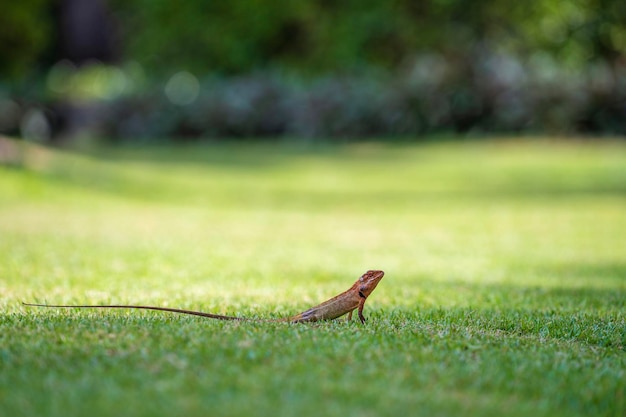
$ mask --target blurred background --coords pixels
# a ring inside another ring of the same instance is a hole
[[[626,134],[626,3],[622,0],[475,0],[471,4],[458,0],[349,0],[338,2],[323,0],[248,0],[172,2],[149,0],[4,0],[0,20],[0,133],[41,142],[77,141],[88,136],[113,141],[149,142],[170,138],[176,142],[205,137],[286,137],[311,138],[406,137],[442,133],[527,133],[615,135]]]

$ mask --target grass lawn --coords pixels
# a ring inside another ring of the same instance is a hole
[[[22,148],[23,167],[0,166],[0,416],[380,416],[626,416],[626,142],[533,139],[408,145],[362,144],[312,147],[271,144],[190,145],[178,148],[108,148],[84,153],[34,147]],[[59,303],[141,303],[268,319],[295,314],[348,288],[366,269],[383,269],[387,274],[364,307],[368,323],[338,321],[314,324],[227,322],[182,315],[134,310],[63,310],[23,308],[19,301]]]

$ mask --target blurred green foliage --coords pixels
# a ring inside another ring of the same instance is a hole
[[[626,126],[626,2],[622,0],[534,0],[519,3],[511,0],[476,0],[470,5],[459,0],[346,0],[338,3],[325,0],[276,1],[244,0],[219,1],[193,0],[177,3],[164,0],[110,0],[105,2],[114,33],[116,62],[83,61],[77,65],[64,59],[62,13],[72,2],[31,0],[8,4],[0,17],[0,132],[25,137],[31,123],[28,115],[36,110],[49,125],[43,139],[78,132],[115,138],[261,136],[319,137],[406,136],[443,132],[528,132],[625,134]]]
[[[155,70],[171,70],[184,69],[196,72],[240,73],[263,67],[277,67],[309,73],[359,70],[373,66],[392,70],[420,53],[433,51],[464,57],[471,56],[476,44],[487,43],[493,49],[522,55],[540,51],[552,54],[574,65],[583,65],[590,59],[616,60],[626,49],[626,3],[620,0],[582,0],[567,2],[551,0],[520,2],[504,0],[476,0],[469,8],[466,2],[455,0],[430,0],[418,2],[410,0],[348,0],[341,2],[322,0],[277,0],[270,3],[258,0],[205,1],[199,0],[174,4],[166,1],[140,0],[116,0],[111,6],[124,29],[125,57],[137,60]]]
[[[183,69],[197,73],[244,73],[268,67],[314,74],[342,71],[359,71],[370,68],[395,69],[421,53],[434,52],[457,57],[460,61],[472,57],[477,45],[487,45],[491,49],[523,56],[542,51],[574,66],[583,66],[590,60],[618,61],[626,50],[626,2],[619,0],[581,0],[566,2],[555,0],[537,0],[522,2],[507,0],[475,0],[471,7],[461,0],[429,0],[417,2],[410,0],[350,0],[335,2],[324,0],[276,1],[246,0],[217,1],[193,0],[181,2],[146,0],[112,0],[107,3],[111,17],[116,23],[119,54],[123,61],[137,61],[157,74]],[[53,7],[57,3],[44,0],[25,0],[5,4],[0,19],[0,74],[14,76],[28,69],[45,54],[52,55],[55,41]]]
[[[50,2],[46,0],[23,0],[21,1],[7,1],[2,3],[2,11],[0,15],[0,76],[15,78],[21,78],[28,69],[40,59],[45,50],[51,46],[52,28],[52,19],[50,15]]]

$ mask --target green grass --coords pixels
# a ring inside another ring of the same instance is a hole
[[[0,416],[18,416],[350,416],[626,416],[626,142],[615,141],[562,142],[545,139],[411,145],[362,144],[308,148],[273,144],[208,145],[177,148],[109,149],[79,153],[31,147],[22,149],[22,167],[0,166]],[[384,269],[387,274],[365,306],[366,324],[341,321],[308,325],[222,322],[187,316],[142,311],[29,309],[20,306],[20,300],[57,303],[143,303],[265,318],[291,315],[346,289],[365,269]]]

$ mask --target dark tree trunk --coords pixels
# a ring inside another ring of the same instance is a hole
[[[113,24],[106,5],[106,0],[61,0],[58,11],[59,38],[58,43],[59,59],[67,59],[78,65],[91,60],[96,60],[106,63],[114,61],[116,57],[114,42]]]

